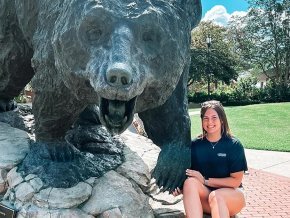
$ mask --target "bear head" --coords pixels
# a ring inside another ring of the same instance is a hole
[[[190,61],[189,50],[191,29],[197,24],[200,19],[201,10],[200,1],[193,0],[87,0],[64,0],[53,30],[52,40],[56,69],[62,76],[63,83],[71,90],[75,97],[90,104],[99,104],[100,121],[113,133],[121,133],[131,124],[134,114],[163,104],[170,96],[174,90],[180,78]]]

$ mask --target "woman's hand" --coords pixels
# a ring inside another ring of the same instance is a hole
[[[177,187],[172,193],[172,195],[176,197],[177,196],[183,193],[182,190],[181,190]]]
[[[194,177],[199,180],[203,185],[205,181],[205,179],[199,171],[191,170],[192,169],[187,169],[186,171],[186,175],[190,177]]]

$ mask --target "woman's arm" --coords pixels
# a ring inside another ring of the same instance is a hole
[[[207,180],[205,180],[204,184],[211,187],[221,188],[224,187],[236,188],[239,187],[242,181],[244,173],[244,171],[240,171],[240,172],[231,173],[230,176],[231,177],[221,178],[210,178]]]

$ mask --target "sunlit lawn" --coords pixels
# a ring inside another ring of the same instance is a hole
[[[244,106],[230,107],[225,108],[227,115],[230,127],[234,135],[239,138],[243,145],[247,148],[267,150],[282,151],[290,151],[290,103],[273,103],[271,104],[261,104]],[[192,137],[194,137],[201,133],[200,120],[199,115],[192,115],[191,118],[191,129]]]

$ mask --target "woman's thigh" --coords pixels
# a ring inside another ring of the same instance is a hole
[[[210,213],[210,208],[209,204],[208,199],[210,192],[210,190],[196,179],[197,178],[187,178],[186,181],[187,185],[191,186],[192,188],[196,188],[198,192],[201,204],[202,204],[203,211],[207,213]]]
[[[215,190],[216,194],[222,196],[227,205],[229,212],[231,216],[236,214],[240,212],[241,210],[245,205],[245,196],[243,192],[238,188],[237,189],[229,188],[222,188]]]

